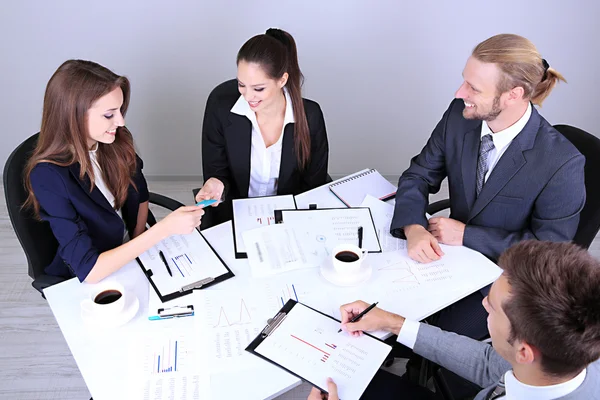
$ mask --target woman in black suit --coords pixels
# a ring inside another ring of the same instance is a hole
[[[298,64],[295,41],[289,33],[278,29],[270,29],[264,34],[258,35],[248,40],[237,53],[237,78],[223,83],[216,87],[209,96],[204,117],[202,137],[202,150],[204,185],[196,196],[196,201],[210,199],[225,200],[216,208],[209,211],[203,220],[203,228],[231,219],[231,199],[300,193],[326,183],[328,163],[328,142],[323,114],[317,102],[301,98],[301,87],[303,77]]]

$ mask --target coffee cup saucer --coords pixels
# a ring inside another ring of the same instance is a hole
[[[372,267],[368,259],[364,259],[358,271],[358,272],[350,274],[340,274],[334,267],[331,258],[327,257],[321,265],[320,270],[321,275],[329,282],[337,286],[347,287],[356,286],[365,282],[371,277],[372,271]]]
[[[81,307],[81,317],[86,325],[96,328],[114,328],[119,327],[130,321],[137,313],[139,309],[139,299],[134,294],[128,293],[124,293],[125,301],[123,308],[120,312],[113,315],[102,315],[98,313],[91,312]]]

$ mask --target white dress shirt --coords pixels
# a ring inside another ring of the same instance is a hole
[[[115,197],[106,185],[103,176],[101,169],[97,160],[97,155],[98,143],[96,143],[94,149],[89,151],[89,155],[94,173],[94,179],[95,185],[105,197],[113,209],[115,205]],[[127,229],[124,229],[124,242],[129,240]],[[119,217],[123,218],[121,209],[117,209],[119,210],[115,210]]]
[[[515,123],[509,127],[501,131],[493,133],[490,129],[486,121],[482,121],[481,138],[488,134],[491,134],[494,145],[494,149],[489,152],[488,163],[488,169],[483,181],[486,182],[497,163],[513,140],[522,130],[529,120],[532,112],[532,108],[531,103],[529,103],[526,111],[522,117]]]
[[[512,371],[508,371],[505,375],[505,384],[506,394],[498,399],[513,400],[550,400],[559,398],[567,395],[575,391],[583,382],[586,376],[586,368],[581,373],[574,378],[566,382],[560,384],[548,386],[531,386],[523,383],[517,380]],[[397,341],[413,350],[417,339],[420,323],[413,321],[406,319],[398,335]]]
[[[288,123],[294,123],[294,119],[292,103],[291,99],[286,88],[284,90],[286,105],[283,126],[281,134],[277,142],[266,148],[257,120],[255,112],[251,109],[247,101],[241,96],[234,105],[230,112],[240,115],[245,116],[251,121],[252,127],[250,177],[248,197],[272,196],[277,194],[278,182],[281,160],[283,134],[285,127]]]

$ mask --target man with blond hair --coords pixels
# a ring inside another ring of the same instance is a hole
[[[528,39],[512,34],[501,34],[487,39],[475,47],[463,71],[464,81],[420,154],[413,158],[409,167],[399,179],[394,216],[391,225],[392,235],[406,238],[408,255],[416,261],[427,263],[444,256],[439,244],[462,245],[479,251],[495,262],[503,251],[515,243],[528,239],[555,241],[570,241],[574,237],[585,201],[584,168],[585,160],[575,147],[540,115],[533,105],[541,105],[559,80],[564,80],[561,74],[551,67]],[[440,313],[435,324],[445,329],[479,339],[487,334],[486,317],[481,301],[487,293],[485,289],[466,298]],[[434,217],[427,220],[425,215],[429,194],[437,192],[444,178],[448,178],[451,217]]]

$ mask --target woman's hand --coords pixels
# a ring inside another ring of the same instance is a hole
[[[196,206],[183,206],[172,212],[157,224],[159,226],[163,229],[167,236],[179,234],[187,234],[192,233],[194,229],[200,225],[202,217],[204,213],[202,207]]]
[[[211,206],[215,207],[220,203],[222,197],[224,189],[224,185],[219,179],[215,178],[209,178],[205,183],[198,193],[195,198],[196,202],[204,200],[213,199],[218,201]]]

